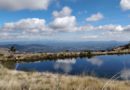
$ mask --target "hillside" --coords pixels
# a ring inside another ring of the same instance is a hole
[[[126,50],[130,49],[130,43],[128,43],[128,44],[116,47],[117,48],[113,48],[113,50]]]

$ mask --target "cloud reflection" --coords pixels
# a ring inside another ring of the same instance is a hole
[[[72,65],[76,63],[76,60],[74,59],[67,59],[63,60],[59,59],[59,61],[58,59],[54,65],[54,67],[57,71],[57,69],[62,69],[65,73],[69,73],[72,69]]]
[[[85,59],[88,60],[86,61],[92,64],[92,65],[101,66],[103,64],[103,60],[102,60],[98,58],[94,58],[88,59],[89,58]]]
[[[121,71],[121,75],[120,75],[122,79],[129,80],[130,80],[130,69],[125,69]]]

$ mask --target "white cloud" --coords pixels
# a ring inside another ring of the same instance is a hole
[[[71,8],[70,8],[66,6],[67,7],[64,7],[61,11],[57,12],[59,11],[55,11],[52,13],[54,17],[54,21],[51,22],[51,25],[50,25],[53,30],[58,31],[64,32],[69,31],[69,32],[72,31],[76,31],[77,29],[77,24],[76,17],[71,15],[72,11]]]
[[[21,31],[30,31],[31,32],[32,31],[33,33],[34,30],[39,31],[37,30],[44,31],[45,31],[46,28],[45,21],[44,19],[33,18],[29,18],[27,19],[23,19],[16,22],[5,23],[3,27],[2,28],[3,31],[16,31],[14,32]]]
[[[77,29],[76,24],[76,17],[74,16],[65,16],[67,17],[57,18],[51,23],[52,30],[53,29],[59,31],[65,32],[68,31],[76,31],[76,27]]]
[[[22,19],[18,21],[14,22],[10,22],[6,23],[2,26],[0,28],[1,31],[0,35],[0,39],[10,39],[21,38],[25,39],[32,38],[32,39],[41,38],[41,39],[46,36],[49,37],[53,35],[59,35],[59,32],[67,32],[72,33],[72,32],[76,34],[76,32],[79,32],[87,35],[77,36],[76,38],[84,39],[89,40],[95,40],[99,39],[102,40],[106,38],[106,39],[115,40],[121,39],[119,40],[127,40],[129,39],[129,35],[128,31],[130,31],[130,25],[125,26],[119,25],[115,25],[111,24],[107,25],[102,25],[98,26],[88,25],[78,26],[76,17],[72,15],[72,9],[68,7],[64,7],[61,11],[55,11],[52,13],[53,17],[54,17],[52,21],[47,24],[45,19],[36,18],[32,18]],[[119,37],[123,37],[124,38],[121,38]],[[98,33],[100,32],[101,34]],[[122,36],[124,35],[124,37]]]
[[[9,34],[5,32],[1,32],[0,35],[0,39],[8,39],[12,38]]]
[[[125,32],[126,31],[130,31],[130,25],[128,25],[124,27]]]
[[[1,29],[0,38],[2,39],[6,38],[5,39],[9,38],[7,39],[15,39],[13,38],[18,39],[27,39],[31,38],[29,39],[33,38],[31,39],[36,38],[40,38],[44,36],[42,35],[46,35],[51,34],[51,29],[49,29],[45,23],[46,21],[44,19],[34,18],[30,18],[26,19],[23,19],[16,22],[5,23],[0,29]]]
[[[62,10],[58,12],[59,11],[55,11],[54,10],[53,15],[56,19],[56,17],[61,17],[70,16],[72,12],[72,11],[69,7],[65,6]]]
[[[112,24],[108,25],[98,26],[97,29],[102,30],[110,30],[117,31],[121,31],[125,30],[125,27],[124,27],[120,25],[113,25]]]
[[[95,26],[91,25],[77,26],[76,19],[76,18],[77,17],[69,15],[71,16],[58,17],[54,18],[54,21],[50,22],[52,24],[47,25],[45,20],[44,19],[34,18],[29,18],[20,20],[16,22],[12,22],[6,23],[1,27],[0,28],[1,32],[0,35],[0,39],[12,39],[16,38],[21,39],[29,39],[41,38],[41,39],[46,36],[54,35],[55,33],[62,32],[66,33],[67,32],[72,32],[70,33],[79,32],[86,32],[81,36],[78,37],[85,40],[95,40],[99,39],[101,40],[106,38],[112,40],[118,40],[118,39],[123,41],[129,39],[129,35],[128,31],[130,31],[130,25],[125,26],[117,25],[109,24],[111,25],[105,25]],[[94,34],[97,33],[97,32],[99,33],[100,31],[100,34]],[[92,32],[96,32],[94,33]],[[87,35],[84,35],[85,34]],[[123,38],[120,38],[121,37]]]
[[[35,37],[39,37],[40,38],[44,36],[42,35],[48,35],[60,32],[72,32],[78,30],[76,19],[76,17],[71,15],[72,10],[68,7],[64,7],[61,11],[57,12],[57,14],[52,13],[54,14],[54,20],[52,21],[47,25],[45,20],[44,19],[34,18],[21,19],[21,20],[14,22],[10,22],[6,23],[1,27],[0,28],[2,32],[6,33],[10,36],[12,37],[23,38],[31,38],[35,36]]]
[[[0,9],[13,10],[25,10],[23,9],[32,10],[46,10],[48,7],[50,3],[50,0],[0,0]]]
[[[122,9],[125,10],[130,10],[130,0],[121,0],[120,3]]]
[[[99,37],[96,35],[88,35],[90,36],[86,35],[88,36],[83,36],[80,38],[85,39],[95,39]]]
[[[82,26],[78,29],[80,29],[80,31],[90,30],[94,30],[95,28],[95,27],[89,24],[87,25]]]
[[[103,30],[108,31],[106,30],[111,31],[119,31],[117,32],[126,31],[130,31],[130,25],[124,26],[120,25],[116,25],[111,24],[107,25],[101,25],[99,26],[87,25],[80,27],[81,30]]]
[[[125,26],[119,25],[115,25],[111,24],[109,25],[102,25],[98,26],[88,25],[82,26],[80,27],[80,31],[85,32],[85,34],[83,34],[80,36],[81,40],[90,40],[94,41],[97,40],[101,41],[108,40],[108,41],[111,40],[122,41],[126,41],[130,40],[130,32],[129,34],[130,30],[130,25]]]
[[[103,19],[104,17],[101,13],[97,12],[99,13],[94,14],[87,18],[86,17],[86,21],[93,22],[98,21]]]

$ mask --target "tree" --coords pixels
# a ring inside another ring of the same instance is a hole
[[[10,48],[10,52],[15,53],[16,51],[16,50],[15,46],[11,46]]]
[[[89,49],[87,52],[87,57],[90,58],[93,56],[91,51]]]

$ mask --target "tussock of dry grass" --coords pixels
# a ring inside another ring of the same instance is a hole
[[[54,74],[44,73],[28,72],[20,72],[8,70],[2,67],[0,69],[0,90],[102,90],[102,88],[105,84],[107,81],[108,80],[100,79],[100,80],[96,78],[84,76],[69,76]],[[130,90],[130,83],[123,81],[115,81],[107,85],[106,86],[103,90]]]

